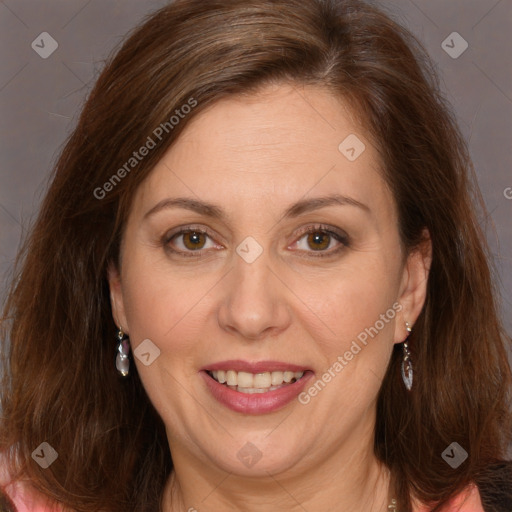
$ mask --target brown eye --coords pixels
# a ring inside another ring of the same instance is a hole
[[[309,233],[307,239],[308,244],[311,249],[315,250],[323,250],[329,247],[330,243],[331,236],[325,232],[317,231],[318,232]]]
[[[349,239],[348,235],[339,229],[321,225],[314,225],[302,230],[299,238],[293,245],[293,249],[298,249],[300,253],[309,253],[310,256],[332,256],[346,249],[349,245]]]
[[[183,244],[187,249],[194,250],[202,249],[206,242],[206,238],[205,233],[194,231],[190,231],[188,232],[184,232],[180,235],[183,237]]]
[[[193,257],[199,257],[204,256],[208,249],[221,249],[222,247],[214,242],[214,234],[210,232],[194,226],[178,230],[164,236],[162,240],[162,244],[167,252],[177,255]]]

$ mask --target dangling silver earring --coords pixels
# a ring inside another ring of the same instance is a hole
[[[129,372],[129,368],[130,364],[129,357],[130,348],[129,339],[123,332],[120,327],[117,334],[118,345],[117,343],[116,367],[117,371],[124,377],[128,376]]]
[[[408,335],[403,344],[403,358],[401,366],[401,370],[402,378],[407,390],[411,391],[413,380],[413,369],[412,362],[410,358],[410,353],[409,348],[407,342],[409,335]],[[406,330],[410,333],[412,330],[408,322],[406,322]]]

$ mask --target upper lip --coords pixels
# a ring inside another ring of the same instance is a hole
[[[242,360],[227,360],[210,364],[209,364],[200,369],[202,371],[206,371],[225,370],[223,371],[233,370],[239,372],[246,372],[255,374],[268,372],[283,371],[305,372],[309,369],[303,365],[299,365],[278,361],[270,361],[272,360],[254,362],[250,362]]]

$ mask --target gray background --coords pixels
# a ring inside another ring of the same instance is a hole
[[[145,15],[167,3],[161,0],[0,0],[1,55],[0,80],[0,298],[4,294],[20,239],[33,219],[46,186],[48,175],[66,138],[74,126],[81,106],[109,53]],[[511,136],[512,132],[512,1],[508,0],[386,0],[377,2],[413,31],[425,45],[438,67],[444,90],[455,110],[464,134],[469,143],[479,182],[489,213],[484,223],[498,269],[503,301],[503,316],[508,333],[512,333],[512,191],[507,200],[505,191],[512,186]],[[48,59],[42,59],[30,45],[43,32],[48,32],[58,43],[58,48]],[[457,59],[448,56],[441,44],[452,32],[458,32],[470,45]]]

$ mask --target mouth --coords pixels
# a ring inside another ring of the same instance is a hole
[[[245,360],[228,360],[209,364],[200,369],[199,374],[203,378],[206,388],[212,397],[219,403],[235,412],[252,415],[257,415],[271,413],[279,410],[292,403],[303,390],[315,377],[315,373],[309,368],[286,362],[269,360],[253,362]]]
[[[252,373],[243,371],[227,370],[206,370],[206,373],[217,382],[234,391],[248,394],[265,393],[279,389],[295,383],[302,379],[306,371],[291,371],[293,370]]]

